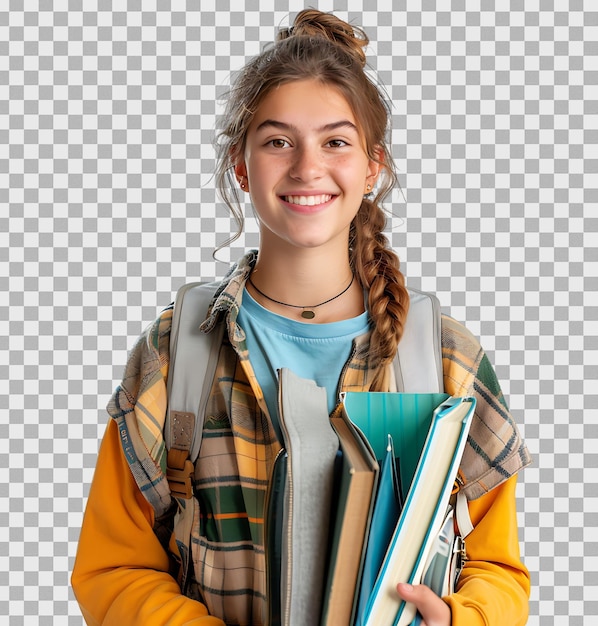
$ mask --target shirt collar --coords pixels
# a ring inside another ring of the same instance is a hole
[[[231,268],[220,284],[215,293],[208,310],[206,318],[200,327],[201,331],[208,333],[213,329],[221,316],[229,316],[229,323],[235,323],[238,313],[242,298],[243,290],[248,277],[257,262],[258,250],[252,250],[247,253],[236,263]]]

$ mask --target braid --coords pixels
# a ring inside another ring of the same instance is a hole
[[[404,277],[399,268],[399,259],[390,246],[387,238],[383,233],[386,221],[383,211],[374,203],[364,199],[351,227],[352,264],[363,286],[369,290],[368,307],[373,326],[370,342],[370,357],[378,370],[372,385],[372,390],[379,391],[385,390],[388,384],[386,366],[391,363],[396,353],[399,341],[402,335],[409,305],[409,298],[405,283]]]

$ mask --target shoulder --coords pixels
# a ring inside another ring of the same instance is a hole
[[[485,358],[485,354],[478,338],[469,331],[464,325],[448,315],[443,314],[441,320],[441,335],[443,368],[446,393],[459,396],[472,394],[473,387],[480,365]]]
[[[219,300],[223,299],[236,265],[222,281],[207,283],[192,282],[184,285],[178,290],[175,301],[166,306],[154,321],[147,326],[138,337],[129,353],[121,386],[133,400],[150,387],[160,378],[166,380],[170,358],[170,343],[174,320],[180,320],[183,298],[186,305],[184,310],[188,311],[185,329],[198,327],[202,322],[211,329],[216,321],[218,311],[214,311]],[[176,333],[180,327],[179,322],[175,321]]]
[[[447,346],[456,345],[468,345],[471,347],[479,347],[480,344],[478,339],[472,332],[468,330],[466,326],[449,315],[443,313],[441,317],[443,348],[446,343]]]
[[[116,388],[108,403],[107,409],[109,414],[115,419],[125,415],[134,409],[140,396],[157,383],[163,384],[166,378],[169,364],[169,343],[172,318],[172,305],[170,305],[150,324],[143,331],[136,340],[128,354],[121,382]]]
[[[442,315],[442,350],[445,391],[452,395],[462,396],[467,395],[476,397],[476,408],[460,470],[465,492],[469,499],[477,498],[505,481],[530,463],[531,458],[514,420],[509,410],[493,367],[478,338],[459,322],[448,316]]]
[[[470,395],[484,389],[484,394],[493,396],[506,407],[506,403],[493,367],[478,338],[461,323],[446,315],[442,315],[442,348],[443,366],[445,377],[449,377],[447,393],[454,395]]]
[[[167,365],[168,360],[170,333],[172,324],[173,306],[172,304],[163,310],[157,318],[150,324],[146,327],[137,340],[129,356],[129,362],[136,352],[146,361],[148,357],[152,360],[157,360],[162,366]]]

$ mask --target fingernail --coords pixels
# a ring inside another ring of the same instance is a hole
[[[413,591],[413,587],[411,584],[407,583],[401,583],[402,588],[407,591]]]

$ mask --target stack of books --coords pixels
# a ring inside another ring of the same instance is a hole
[[[304,381],[285,368],[280,371],[280,418],[285,440],[283,480],[280,484],[281,504],[272,508],[279,513],[270,516],[267,554],[278,555],[277,560],[268,559],[269,592],[272,626],[289,626],[296,623],[318,623],[322,626],[416,626],[419,617],[414,606],[401,600],[396,590],[397,582],[426,583],[442,596],[447,588],[447,578],[454,576],[449,567],[454,536],[450,500],[475,408],[475,398],[433,393],[398,393],[350,392],[343,394],[340,416],[328,418],[325,392],[312,381]],[[306,596],[306,580],[311,582]]]
[[[342,416],[330,420],[340,440],[342,462],[334,506],[333,530],[321,626],[371,626],[383,624],[406,626],[417,622],[415,606],[401,600],[396,590],[397,582],[418,584],[424,580],[440,595],[446,586],[447,561],[450,556],[446,542],[452,542],[452,515],[449,502],[475,407],[475,398],[452,398],[445,394],[419,394],[351,392],[344,395]]]

